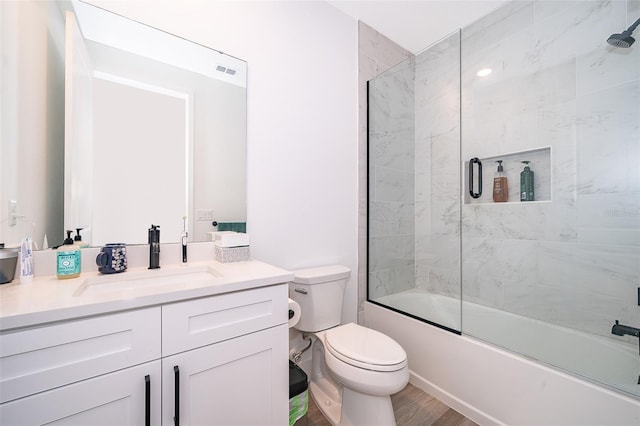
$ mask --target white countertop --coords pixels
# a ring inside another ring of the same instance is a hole
[[[214,261],[204,261],[163,265],[160,269],[152,270],[142,267],[130,268],[124,273],[105,275],[94,272],[83,273],[77,278],[60,280],[54,275],[36,277],[31,283],[25,284],[16,280],[9,284],[0,285],[0,331],[64,320],[168,303],[189,299],[261,287],[287,282],[293,280],[293,274],[287,271],[259,261],[252,260],[243,262],[221,263]],[[175,277],[179,275],[185,277],[184,281],[172,279],[160,285],[149,285],[149,278]],[[99,291],[84,291],[90,286]],[[112,281],[117,284],[112,289],[108,288]],[[132,284],[123,286],[124,281]],[[144,285],[135,285],[144,281]]]

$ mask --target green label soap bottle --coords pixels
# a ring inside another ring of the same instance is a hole
[[[534,172],[530,170],[529,161],[520,161],[525,164],[524,170],[520,174],[520,201],[534,201]]]
[[[67,233],[67,237],[64,241],[64,244],[57,249],[56,264],[57,279],[66,279],[78,277],[81,271],[81,255],[79,246],[75,244],[71,236],[72,231],[68,230]]]

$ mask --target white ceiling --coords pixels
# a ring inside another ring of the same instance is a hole
[[[362,21],[409,51],[416,54],[453,31],[470,23],[487,14],[506,0],[328,0],[328,2],[340,10],[358,20]]]

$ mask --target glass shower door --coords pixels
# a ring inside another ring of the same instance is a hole
[[[369,82],[369,203],[368,300],[455,332],[460,331],[460,172],[460,33],[456,32],[414,57],[399,64]]]
[[[619,32],[640,16],[637,3],[624,1],[606,2],[512,2],[462,30],[461,65],[462,160],[478,159],[483,165],[483,192],[477,199],[469,194],[468,163],[463,163],[462,243],[463,333],[640,397],[638,337],[612,335],[614,321],[640,328],[638,289],[640,285],[640,65],[640,45],[624,50],[607,45],[607,34]],[[497,160],[502,162],[508,185],[508,201],[496,202],[493,197]],[[530,170],[533,174],[533,201],[529,193]]]

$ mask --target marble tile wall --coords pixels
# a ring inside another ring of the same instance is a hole
[[[636,0],[586,1],[523,1],[513,2],[462,30],[462,158],[483,157],[551,146],[551,203],[464,204],[462,208],[462,270],[464,299],[534,318],[613,338],[610,332],[614,320],[640,327],[640,308],[636,304],[636,289],[640,284],[640,93],[640,47],[617,49],[606,44],[607,35],[623,31],[640,16],[640,2]],[[476,70],[490,66],[494,72],[486,78],[476,77]]]
[[[367,81],[384,72],[406,59],[410,58],[412,54],[366,24],[358,22],[359,76],[359,200],[359,233],[358,256],[359,261],[358,276],[358,322],[363,325],[363,304],[366,299],[367,293],[367,222],[368,218],[367,165]],[[405,233],[411,219],[406,217],[407,203],[389,203],[386,207],[382,207],[379,213],[374,214],[372,226],[378,234],[386,229],[390,233],[392,228]],[[390,277],[392,271],[388,271],[389,276],[385,278],[383,272],[379,276],[380,283],[386,283],[412,279],[411,275]],[[398,219],[391,220],[391,205],[396,209],[393,213]],[[387,284],[382,284],[378,288],[383,288]],[[409,284],[402,284],[403,287]]]
[[[415,178],[414,163],[416,147],[414,142],[415,134],[415,111],[414,98],[415,62],[413,58],[409,58],[379,75],[369,83],[369,260],[369,296],[373,299],[415,287]]]
[[[416,287],[429,291],[454,297],[460,297],[460,163],[460,33],[456,32],[416,56],[415,102],[416,116],[415,132],[416,156],[415,160],[416,194],[415,226],[416,230]]]

